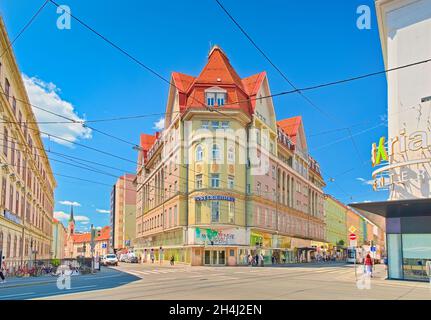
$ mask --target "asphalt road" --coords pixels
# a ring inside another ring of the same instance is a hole
[[[113,269],[129,274],[132,278],[128,283],[125,275],[109,278],[103,280],[111,283],[115,281],[119,286],[111,285],[109,289],[100,289],[101,284],[91,288],[82,288],[82,292],[49,297],[46,299],[78,299],[82,300],[103,299],[165,299],[169,300],[186,299],[194,300],[205,299],[221,300],[242,299],[260,300],[265,299],[335,299],[339,300],[384,299],[431,299],[431,283],[385,280],[384,266],[377,265],[370,289],[365,289],[357,285],[356,277],[361,278],[362,267],[358,265],[356,276],[354,265],[301,265],[286,267],[206,267],[175,266],[152,264],[139,265],[135,264],[123,264]],[[120,284],[121,280],[127,282]],[[85,282],[84,286],[91,283]]]
[[[99,272],[93,275],[80,275],[71,277],[71,288],[62,290],[57,287],[57,277],[51,276],[20,278],[10,278],[6,280],[6,283],[0,283],[0,300],[13,300],[32,299],[42,297],[49,297],[61,294],[66,294],[81,293],[93,290],[107,289],[120,286],[140,279],[134,275],[109,268],[102,268],[101,272]]]

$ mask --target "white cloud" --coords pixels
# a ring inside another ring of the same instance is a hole
[[[154,129],[159,130],[163,130],[165,126],[165,118],[163,117],[161,117],[158,121],[154,122],[153,130]]]
[[[374,184],[374,180],[367,180],[363,178],[360,177],[355,179],[362,182],[362,184],[367,185],[372,185]]]
[[[67,220],[70,218],[70,214],[66,213],[62,211],[55,211],[54,214],[54,218],[58,219],[59,220]],[[77,215],[76,217],[74,214],[74,220],[83,224],[88,224],[90,220],[87,216]]]
[[[87,224],[90,220],[87,216],[83,216],[79,215],[78,216],[74,216],[75,221],[82,222],[80,223],[87,222]]]
[[[52,82],[47,83],[36,77],[31,77],[31,78],[24,74],[22,74],[23,79],[31,104],[50,111],[73,120],[80,121],[84,121],[76,112],[73,105],[71,103],[61,99],[59,95],[60,89]],[[90,128],[84,128],[81,124],[77,124],[70,122],[72,123],[48,124],[38,124],[41,131],[67,139],[74,142],[80,139],[90,139],[92,136]],[[32,108],[38,122],[64,121],[68,121],[67,120],[41,110],[36,108]],[[60,144],[72,147],[72,143],[51,137],[50,139]]]
[[[55,211],[53,215],[54,217],[55,218],[59,220],[65,220],[69,219],[69,217],[70,215],[62,211]]]
[[[110,213],[110,210],[100,209],[96,209],[96,212],[101,213]]]
[[[77,202],[73,201],[65,200],[61,201],[59,201],[60,204],[70,206],[81,206],[81,204]]]

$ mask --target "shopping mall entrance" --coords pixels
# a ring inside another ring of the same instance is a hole
[[[204,255],[204,265],[226,265],[226,251],[224,250],[205,250]]]

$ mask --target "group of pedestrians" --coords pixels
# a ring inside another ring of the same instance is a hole
[[[248,265],[253,266],[259,266],[259,265],[263,267],[264,265],[264,257],[261,252],[260,254],[253,255],[249,254],[248,255]]]
[[[155,258],[156,258],[154,249],[152,248],[151,247],[149,254],[152,265],[153,264],[155,263]],[[162,264],[164,256],[164,252],[162,247],[160,247],[159,250],[159,263]],[[147,260],[147,249],[144,249],[144,252],[142,257],[141,258],[141,263],[145,263]],[[170,265],[173,266],[175,262],[175,258],[173,254],[169,259]]]

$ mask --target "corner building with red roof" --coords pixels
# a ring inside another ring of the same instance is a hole
[[[208,62],[197,77],[176,72],[172,73],[167,102],[164,130],[153,135],[141,133],[137,173],[137,200],[135,252],[147,258],[152,250],[158,259],[169,260],[173,255],[175,260],[194,265],[230,265],[247,264],[248,255],[262,254],[267,262],[288,263],[311,260],[314,254],[325,246],[325,232],[323,207],[324,197],[322,189],[325,185],[317,162],[309,155],[303,123],[300,116],[277,121],[267,76],[265,71],[242,79],[235,71],[226,55],[217,45],[209,51]]]

